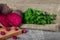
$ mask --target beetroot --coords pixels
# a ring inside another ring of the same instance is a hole
[[[8,4],[0,4],[1,9],[1,13],[5,15],[9,14],[12,10],[13,9],[11,9],[6,5]]]
[[[10,27],[9,23],[8,23],[5,15],[0,15],[0,22],[3,26],[7,27],[11,28]],[[6,27],[6,29],[7,29],[7,28]]]
[[[20,25],[21,23],[22,25],[22,17],[19,15],[15,13],[11,13],[9,14],[8,14],[7,18],[9,22],[10,23],[14,26],[16,27]]]
[[[15,29],[16,32],[18,29],[18,27],[13,28]]]
[[[15,13],[20,16],[23,17],[23,12],[20,10],[13,10],[12,13]]]
[[[10,27],[6,27],[6,30],[9,31],[11,30]]]
[[[8,7],[7,4],[0,4],[0,23],[4,26],[5,26],[7,31],[10,31],[10,25],[15,26],[15,28],[13,29],[18,30],[17,26],[19,26],[22,22],[22,13],[21,15],[22,12],[18,10],[13,10]]]
[[[3,31],[1,31],[1,35],[5,35],[6,33]]]
[[[22,30],[22,33],[27,33],[27,30]]]
[[[15,40],[17,39],[17,36],[15,36],[11,37]]]

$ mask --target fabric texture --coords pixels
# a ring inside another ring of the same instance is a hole
[[[29,30],[31,29],[28,30],[29,29],[25,29],[29,31],[27,32],[29,33],[18,35],[18,39],[16,40],[60,40],[60,32],[51,32],[39,30]],[[10,39],[6,39],[9,40],[14,40],[12,38],[8,38]]]

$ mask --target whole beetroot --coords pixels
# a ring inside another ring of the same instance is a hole
[[[13,10],[6,5],[8,4],[0,4],[2,8],[1,13],[5,15],[9,14],[9,13]]]

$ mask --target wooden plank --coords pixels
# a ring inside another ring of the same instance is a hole
[[[0,40],[6,39],[12,37],[14,35],[20,35],[22,32],[22,30],[20,29],[16,31],[15,32],[14,27],[11,27],[11,31],[7,31],[3,28],[0,29],[0,31],[5,31],[7,33],[4,35],[0,35]]]
[[[59,31],[58,24],[51,24],[43,25],[31,24],[24,24],[19,28],[23,28],[32,29],[44,30],[51,31]]]

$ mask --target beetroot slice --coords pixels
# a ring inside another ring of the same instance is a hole
[[[0,22],[3,26],[8,27],[10,27],[9,23],[8,23],[5,15],[0,15]]]
[[[8,21],[14,26],[16,27],[21,24],[22,24],[22,16],[21,18],[18,14],[14,13],[10,13],[7,17]]]
[[[11,37],[15,40],[17,39],[17,36],[13,36]]]
[[[25,30],[22,30],[22,33],[27,33],[29,31]]]
[[[6,31],[10,31],[12,29],[10,27],[6,27]]]
[[[3,31],[1,31],[1,35],[5,35],[6,33]]]
[[[13,28],[15,29],[16,32],[18,29],[18,27]]]

